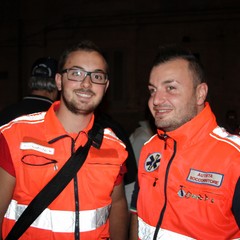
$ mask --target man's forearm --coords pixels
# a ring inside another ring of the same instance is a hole
[[[135,214],[131,213],[130,220],[130,225],[129,236],[129,240],[137,240],[138,238],[138,223],[137,214]]]
[[[127,204],[128,203],[122,204],[124,206],[120,207],[116,207],[111,209],[110,220],[110,232],[111,240],[123,240],[128,239],[129,220],[129,216]]]

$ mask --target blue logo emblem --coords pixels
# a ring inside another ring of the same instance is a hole
[[[147,172],[151,172],[155,170],[159,167],[160,163],[161,155],[160,153],[151,153],[153,154],[149,155],[145,162],[145,169]]]

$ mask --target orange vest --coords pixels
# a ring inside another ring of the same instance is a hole
[[[40,239],[55,240],[70,239],[74,239],[74,235],[76,224],[79,224],[80,240],[99,239],[105,239],[110,237],[109,232],[109,222],[108,218],[111,205],[111,194],[116,180],[118,176],[123,163],[127,156],[124,145],[109,129],[105,129],[103,141],[100,150],[92,147],[84,164],[77,175],[77,184],[72,180],[59,196],[51,203],[34,222],[28,230],[22,235],[21,240]],[[39,113],[21,117],[4,126],[1,130],[9,146],[12,159],[16,174],[16,185],[11,203],[4,218],[3,227],[3,240],[18,218],[34,197],[60,169],[73,152],[80,146],[85,144],[87,140],[87,136],[86,132],[92,127],[93,119],[87,128],[74,140],[67,134],[56,117],[54,110],[60,103],[54,103],[47,113]],[[79,204],[79,212],[75,212],[75,201]],[[79,223],[75,222],[75,215],[79,215]]]
[[[233,239],[240,238],[240,231],[231,209],[233,197],[236,185],[238,181],[240,172],[240,138],[237,136],[229,135],[225,130],[218,127],[215,118],[210,108],[208,102],[203,111],[193,119],[178,129],[165,134],[160,131],[146,143],[142,150],[139,165],[139,184],[140,188],[138,196],[137,208],[139,228],[138,231],[139,239],[153,239],[155,233],[156,239],[187,239],[210,240]],[[158,229],[158,235],[154,232]]]

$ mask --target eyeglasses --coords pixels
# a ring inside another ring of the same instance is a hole
[[[79,68],[68,68],[70,69],[65,69],[62,71],[62,75],[63,73],[67,73],[67,76],[68,80],[72,81],[81,82],[88,76],[89,76],[92,83],[104,85],[107,83],[108,77],[106,73],[104,72],[89,72]]]

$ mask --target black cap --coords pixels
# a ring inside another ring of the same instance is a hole
[[[58,63],[56,59],[49,57],[45,58],[40,58],[35,61],[32,67],[31,76],[37,77],[50,78],[55,78],[56,72],[57,74]]]

